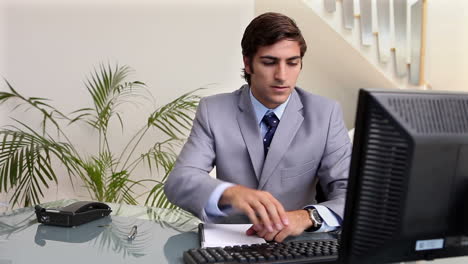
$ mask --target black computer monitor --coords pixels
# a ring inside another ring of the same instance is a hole
[[[359,96],[352,157],[340,250],[339,262],[348,264],[385,263],[468,255],[468,94],[427,91],[381,90],[360,90]]]

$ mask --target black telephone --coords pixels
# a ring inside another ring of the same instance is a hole
[[[112,211],[110,207],[107,204],[99,202],[81,201],[80,202],[76,202],[64,207],[56,209],[54,208],[44,208],[39,205],[35,205],[35,211],[37,218],[38,222],[45,224],[52,225],[64,226],[68,227],[77,226],[109,215]]]

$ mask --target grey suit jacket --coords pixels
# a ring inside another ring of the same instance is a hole
[[[341,110],[338,103],[297,88],[291,95],[273,139],[266,160],[264,156],[262,139],[259,126],[250,100],[249,87],[246,85],[230,94],[222,94],[206,97],[201,100],[195,117],[191,133],[178,158],[165,186],[165,193],[171,202],[201,218],[205,207],[212,192],[221,182],[228,182],[270,192],[275,198],[279,200],[287,211],[296,210],[315,203],[316,184],[319,182],[324,191],[327,201],[319,204],[326,206],[342,218],[343,214],[351,150],[351,144],[342,117]],[[207,174],[216,166],[217,180]]]

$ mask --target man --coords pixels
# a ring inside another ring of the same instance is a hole
[[[285,237],[298,235],[305,231],[328,231],[338,227],[343,216],[346,189],[351,150],[351,146],[338,103],[312,94],[294,86],[302,67],[302,60],[307,47],[300,31],[292,19],[277,13],[266,13],[255,18],[246,29],[241,43],[244,63],[244,77],[248,84],[229,94],[221,94],[203,98],[200,102],[189,139],[183,148],[165,186],[165,192],[170,201],[206,221],[219,222],[220,218],[233,219],[239,213],[247,217],[253,225],[246,233],[250,235],[255,234],[268,240],[284,241]],[[326,200],[316,205],[316,183],[322,187]],[[215,165],[217,180],[208,175]]]

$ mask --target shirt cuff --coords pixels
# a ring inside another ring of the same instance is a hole
[[[222,183],[216,187],[210,196],[208,201],[207,204],[204,209],[207,217],[226,216],[227,216],[226,212],[223,212],[218,206],[219,201],[224,191],[228,188],[232,186],[234,186],[234,184],[226,182]],[[230,208],[225,208],[228,209]]]
[[[326,207],[322,205],[315,205],[311,206],[307,206],[303,209],[315,208],[318,212],[320,216],[323,220],[322,226],[317,230],[314,232],[328,232],[333,231],[337,229],[341,226],[341,221],[339,217],[334,214],[331,210]]]

